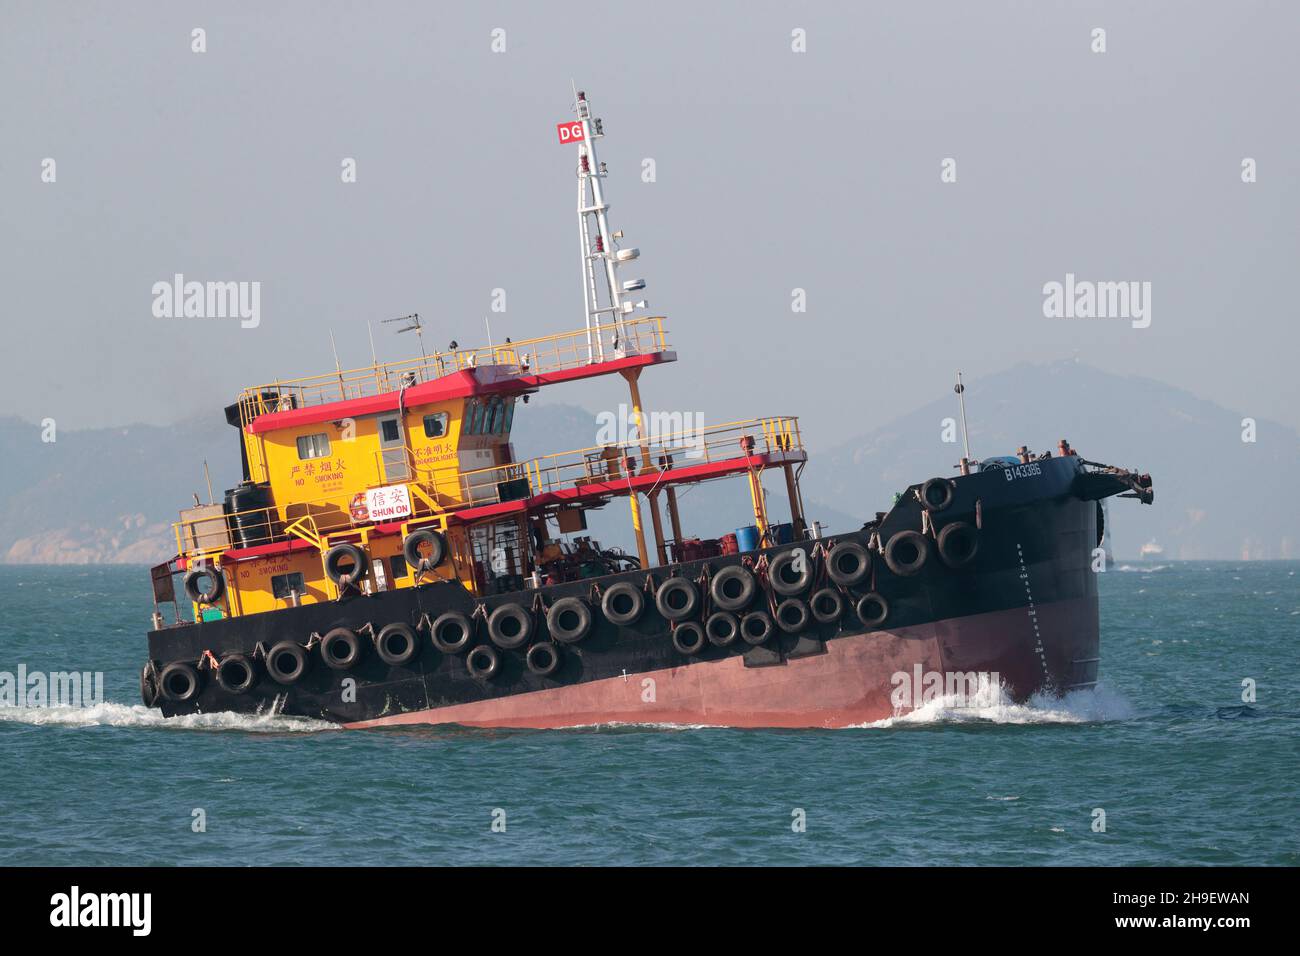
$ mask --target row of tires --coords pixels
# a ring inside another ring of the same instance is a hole
[[[407,565],[416,576],[433,570],[441,565],[447,554],[446,541],[442,534],[433,529],[425,528],[410,532],[403,541],[402,554]],[[324,555],[325,574],[340,588],[356,584],[364,578],[370,569],[364,550],[357,545],[345,542],[333,546]],[[203,605],[215,605],[225,595],[225,581],[223,576],[212,567],[198,566],[189,570],[183,580],[183,587],[190,600]]]
[[[652,595],[656,611],[672,625],[672,642],[679,654],[696,655],[710,644],[723,648],[740,641],[758,647],[777,630],[790,634],[802,633],[813,620],[823,625],[841,622],[848,604],[841,591],[866,582],[872,569],[872,551],[855,541],[838,542],[827,552],[826,573],[834,587],[823,587],[804,600],[815,579],[812,565],[797,548],[773,556],[768,567],[768,584],[774,595],[774,611],[746,610],[761,592],[756,574],[744,565],[728,565],[711,578],[708,589],[713,611],[702,621],[694,620],[703,599],[698,584],[680,575],[665,580]],[[492,678],[500,668],[499,650],[515,650],[531,642],[536,626],[535,614],[516,602],[500,605],[485,617],[489,643],[472,646],[475,630],[472,618],[458,611],[444,613],[429,625],[430,642],[443,654],[466,654],[466,666],[473,677]],[[545,613],[550,640],[535,643],[525,652],[528,669],[541,677],[554,673],[561,663],[560,645],[580,643],[592,632],[595,622],[592,606],[578,596],[558,599]],[[186,702],[200,693],[200,672],[191,664],[179,662],[165,666],[155,677],[148,666],[141,677],[142,695],[150,706],[160,697],[173,702]],[[920,572],[930,560],[930,539],[915,531],[896,532],[883,549],[883,559],[894,573],[907,577]],[[604,590],[600,600],[600,613],[615,626],[630,626],[640,620],[648,605],[646,592],[629,582],[619,582]],[[406,665],[420,652],[420,640],[415,629],[406,623],[390,623],[372,636],[375,654],[390,667]],[[285,687],[297,683],[307,671],[311,660],[308,650],[291,639],[276,643],[265,655],[264,668],[270,679]],[[357,631],[339,626],[320,639],[319,652],[324,665],[334,670],[350,670],[362,660],[367,648]],[[952,568],[970,563],[978,549],[978,534],[970,524],[958,521],[945,526],[935,539],[940,558]],[[260,675],[252,657],[233,653],[215,664],[215,680],[227,693],[244,694],[255,686]],[[852,600],[854,614],[865,628],[879,628],[889,619],[889,602],[872,590]],[[437,531],[423,530],[408,536],[411,566],[446,554]],[[345,555],[356,568],[366,568],[364,557],[354,545],[338,545],[336,549],[354,549],[358,555]],[[433,554],[412,560],[429,536],[434,536]]]

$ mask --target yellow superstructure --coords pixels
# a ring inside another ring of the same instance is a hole
[[[510,440],[516,403],[545,384],[618,372],[627,378],[640,415],[636,378],[643,367],[676,359],[667,344],[662,317],[626,321],[619,344],[595,341],[590,329],[484,349],[455,350],[425,358],[250,388],[227,411],[227,419],[241,430],[245,483],[227,493],[225,506],[203,506],[183,512],[177,525],[177,570],[203,569],[224,579],[223,593],[211,601],[194,601],[195,617],[244,615],[339,598],[343,591],[327,573],[327,555],[340,543],[358,546],[367,561],[366,574],[349,587],[385,590],[455,578],[476,594],[490,586],[519,587],[554,552],[546,519],[557,519],[562,532],[586,525],[579,513],[621,495],[631,498],[643,565],[648,551],[639,523],[638,494],[646,496],[653,510],[656,554],[663,563],[665,551],[658,496],[666,490],[674,537],[680,538],[672,486],[679,481],[748,474],[755,492],[756,520],[765,528],[761,486],[755,477],[765,468],[784,467],[791,482],[791,467],[805,460],[795,418],[762,419],[578,450],[515,462]],[[402,549],[409,533],[432,528],[445,542],[446,557],[433,569],[414,575]]]

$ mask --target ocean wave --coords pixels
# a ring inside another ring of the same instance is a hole
[[[133,728],[157,728],[177,730],[207,730],[273,733],[296,732],[315,732],[338,729],[337,725],[313,719],[271,713],[261,714],[240,714],[228,712],[183,715],[167,718],[157,709],[137,705],[128,705],[109,701],[87,707],[58,706],[54,707],[0,707],[0,722],[22,723],[37,726],[78,727],[107,726]]]
[[[1151,573],[1169,569],[1170,565],[1165,564],[1147,565],[1136,565],[1124,564],[1110,568],[1111,571],[1142,573]]]
[[[1092,688],[1072,691],[1062,696],[1038,693],[1022,704],[1014,702],[1002,686],[983,686],[975,696],[967,698],[953,695],[937,698],[910,712],[866,724],[855,725],[856,729],[874,729],[941,724],[975,724],[982,723],[1016,725],[1096,723],[1129,719],[1134,716],[1134,709],[1125,697],[1102,684]]]

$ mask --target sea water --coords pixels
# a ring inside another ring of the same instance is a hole
[[[88,706],[0,706],[0,850],[9,864],[226,865],[299,864],[1092,864],[1300,864],[1300,562],[1238,563],[1123,564],[1101,576],[1102,678],[1097,689],[1013,704],[995,687],[977,701],[940,700],[877,724],[835,731],[747,730],[653,726],[599,726],[559,731],[505,731],[436,727],[344,732],[322,722],[278,716],[201,715],[167,720],[139,703],[137,682],[151,605],[146,567],[0,567],[0,673],[103,672],[103,699]]]

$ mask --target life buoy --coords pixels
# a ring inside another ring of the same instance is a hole
[[[699,601],[699,593],[694,583],[683,577],[678,576],[667,579],[658,589],[655,596],[656,606],[660,614],[666,619],[672,622],[683,621],[695,612]]]
[[[225,578],[217,568],[202,566],[190,570],[183,579],[183,587],[190,600],[196,603],[212,605],[221,599],[225,591]],[[206,577],[210,583],[206,589],[199,586],[199,581]]]
[[[729,611],[722,610],[712,613],[705,622],[704,629],[708,640],[716,646],[725,647],[735,642],[739,635],[739,620],[735,614]]]
[[[741,636],[748,643],[755,646],[763,644],[771,635],[773,628],[772,618],[765,611],[754,611],[745,615],[741,620]]]
[[[561,659],[561,653],[558,645],[551,642],[540,642],[532,645],[528,650],[526,656],[526,664],[530,672],[538,676],[548,676],[552,674],[558,669]]]
[[[410,663],[419,652],[420,643],[415,631],[410,625],[402,622],[393,622],[384,626],[375,637],[375,649],[377,654],[384,663],[390,666],[403,666]]]
[[[216,679],[220,687],[229,694],[242,694],[248,692],[257,682],[257,670],[252,660],[245,655],[236,653],[225,656],[220,661],[216,670]]]
[[[810,608],[812,616],[821,624],[829,624],[838,622],[843,615],[844,607],[844,602],[839,593],[832,588],[824,588],[814,593],[810,600]]]
[[[672,631],[672,642],[675,649],[680,653],[686,656],[693,656],[702,650],[706,642],[704,631],[699,623],[691,621],[685,621],[676,625]]]
[[[285,640],[273,646],[266,655],[265,664],[267,672],[278,684],[289,685],[297,682],[307,670],[309,660],[306,652],[302,646],[291,640]]]
[[[867,577],[871,569],[871,554],[864,546],[854,541],[844,541],[836,544],[829,552],[827,568],[830,579],[836,584],[843,587],[853,587]]]
[[[952,479],[936,477],[928,480],[921,487],[920,496],[924,508],[932,513],[942,511],[951,505],[955,492],[955,484]]]
[[[895,534],[889,541],[884,550],[885,561],[890,570],[899,576],[911,576],[920,572],[928,561],[930,548],[929,539],[917,531],[907,530]]]
[[[725,611],[737,611],[746,607],[752,600],[756,591],[756,582],[753,573],[746,567],[739,565],[732,565],[722,569],[713,577],[710,587],[710,592],[714,605]]]
[[[507,603],[493,610],[488,618],[488,634],[492,643],[503,649],[517,648],[526,643],[531,635],[533,627],[532,616],[518,603]]]
[[[979,546],[979,535],[973,525],[963,521],[957,521],[947,525],[940,531],[937,541],[937,547],[940,557],[948,567],[956,569],[965,566],[975,559]]]
[[[430,628],[431,640],[437,650],[445,654],[453,654],[460,653],[469,645],[474,633],[473,625],[469,617],[461,612],[450,611],[444,613],[434,620]]]
[[[367,575],[367,563],[364,552],[357,545],[345,542],[332,546],[326,554],[324,563],[326,573],[332,582],[340,587],[355,584]],[[350,562],[353,566],[350,571],[343,571],[344,562]]]
[[[164,666],[158,678],[159,692],[165,700],[176,703],[188,702],[198,696],[200,688],[200,674],[193,665],[181,661]]]
[[[474,647],[465,657],[466,666],[471,676],[480,679],[490,679],[497,674],[500,664],[500,659],[496,650],[488,645],[481,644]]]
[[[404,559],[412,574],[417,575],[435,569],[441,564],[446,554],[446,541],[442,534],[432,528],[423,528],[411,532],[404,539],[402,549]],[[421,545],[427,545],[429,552],[427,556],[421,551]]]
[[[548,629],[553,639],[566,644],[576,643],[582,640],[590,633],[593,622],[593,616],[590,608],[586,602],[576,597],[565,597],[555,602],[548,611],[546,620]]]
[[[140,676],[140,689],[142,701],[146,707],[154,707],[159,697],[159,692],[152,662],[147,662],[142,668]]]
[[[328,668],[335,670],[346,670],[352,668],[361,660],[363,653],[363,644],[355,633],[347,627],[337,627],[327,632],[322,638],[319,646],[320,656]]]
[[[775,610],[775,618],[777,626],[783,631],[790,634],[799,634],[807,628],[810,617],[808,605],[799,598],[789,598],[779,604]]]
[[[889,615],[889,605],[887,600],[881,595],[875,592],[869,592],[858,600],[856,607],[856,614],[863,625],[870,628],[878,627],[884,624]]]
[[[812,572],[811,563],[805,551],[801,548],[794,548],[778,555],[771,560],[768,573],[769,582],[773,591],[784,597],[798,596],[807,590],[812,580]]]
[[[615,625],[625,626],[635,623],[644,611],[645,601],[642,591],[628,582],[618,582],[605,591],[601,600],[601,609],[606,619]]]

